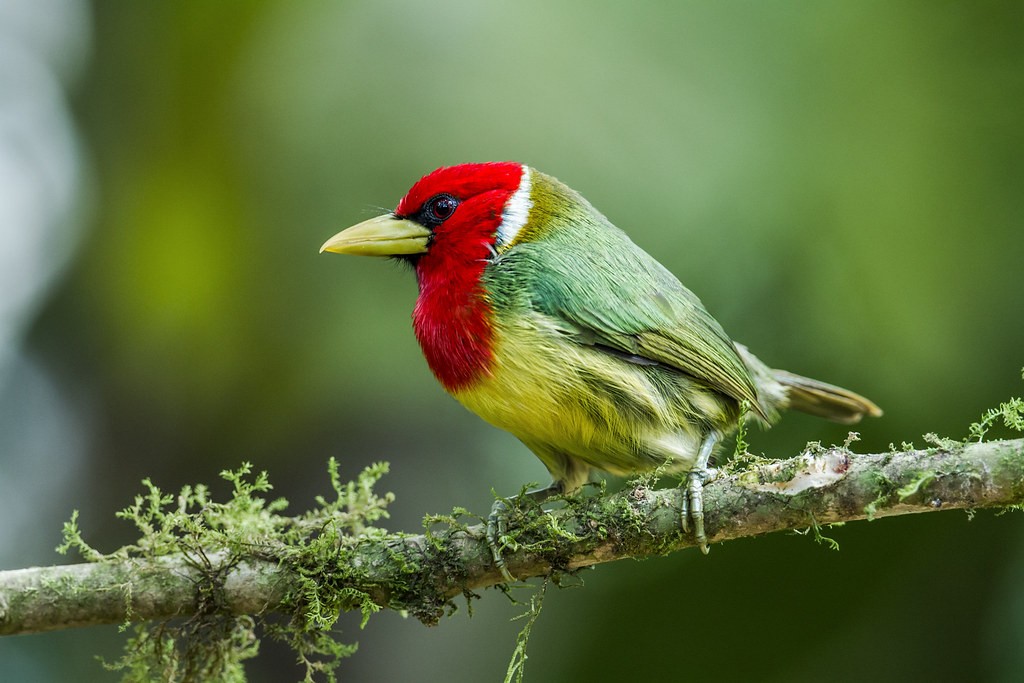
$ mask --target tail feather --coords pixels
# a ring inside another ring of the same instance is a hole
[[[737,351],[750,372],[757,390],[761,413],[768,416],[768,422],[774,422],[780,409],[790,408],[844,424],[855,424],[865,416],[877,417],[882,415],[881,409],[870,400],[856,393],[837,386],[781,370],[769,368],[741,344],[735,344]]]
[[[798,375],[782,370],[772,370],[773,378],[787,388],[788,399],[790,408],[843,424],[853,424],[858,422],[865,416],[877,417],[882,415],[882,410],[870,400],[856,393],[840,387]]]

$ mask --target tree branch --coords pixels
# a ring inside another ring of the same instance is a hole
[[[350,535],[334,552],[319,556],[320,565],[311,566],[307,556],[284,547],[253,542],[245,553],[220,549],[208,555],[201,550],[170,556],[109,559],[92,563],[0,572],[0,635],[30,633],[81,626],[185,617],[199,613],[258,614],[301,609],[310,586],[298,580],[315,576],[316,585],[342,596],[340,608],[376,606],[408,610],[426,623],[435,623],[445,612],[452,598],[501,583],[501,575],[494,568],[481,526],[465,527],[455,523],[442,530],[418,535],[374,533]],[[859,455],[834,447],[714,480],[705,487],[706,529],[712,543],[784,530],[902,514],[951,509],[975,509],[1019,505],[1024,499],[1024,439],[967,444],[947,442],[934,449]],[[512,518],[513,547],[505,551],[508,569],[521,579],[569,571],[613,560],[660,555],[694,545],[680,530],[681,488],[654,490],[635,482],[611,496],[579,496],[567,501],[565,507],[549,513],[525,504]]]

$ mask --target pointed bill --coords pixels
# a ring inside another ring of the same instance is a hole
[[[370,256],[396,256],[426,253],[431,231],[414,221],[399,218],[390,213],[367,220],[348,228],[330,238],[320,249],[321,254],[325,251],[336,253]]]

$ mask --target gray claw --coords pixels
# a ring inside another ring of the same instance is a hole
[[[517,580],[508,570],[502,555],[499,539],[507,533],[508,502],[498,499],[493,506],[487,522],[486,535],[488,544],[490,548],[495,566],[501,573],[504,580],[510,584]]]
[[[709,479],[714,477],[716,472],[708,469],[707,465],[715,446],[719,441],[721,437],[717,431],[710,431],[702,443],[693,469],[689,472],[687,490],[683,497],[682,512],[682,527],[685,533],[689,531],[689,519],[693,520],[695,543],[705,555],[709,552],[709,548],[704,523],[703,484]]]
[[[693,519],[695,540],[702,553],[708,554],[709,550],[704,524],[703,499],[703,472],[694,471],[689,474],[688,490],[685,498],[689,500],[690,504],[689,516]],[[686,517],[684,517],[684,530],[687,530]]]

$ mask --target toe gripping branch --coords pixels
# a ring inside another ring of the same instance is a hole
[[[719,432],[711,431],[704,440],[693,467],[687,476],[687,488],[682,500],[681,523],[684,532],[689,532],[691,519],[694,527],[695,543],[705,555],[709,552],[704,522],[703,485],[712,478],[714,473],[707,466],[713,450],[722,438]],[[509,511],[515,504],[513,499],[497,498],[493,505],[487,521],[486,537],[495,566],[500,572],[505,581],[511,583],[517,580],[508,570],[502,552],[506,544],[503,539],[507,536]],[[544,488],[527,491],[523,496],[539,504],[552,496],[562,494],[564,490],[563,483],[556,481]]]
[[[704,523],[703,486],[712,476],[712,472],[707,466],[711,455],[721,436],[717,431],[711,431],[702,443],[698,456],[693,468],[687,475],[687,489],[683,496],[681,516],[682,530],[689,533],[689,521],[693,520],[695,542],[703,554],[707,554],[709,550]]]
[[[499,540],[506,535],[509,509],[509,502],[499,498],[494,502],[487,521],[486,537],[495,566],[501,573],[504,580],[509,583],[515,582],[516,578],[508,571],[502,553],[503,544]]]
[[[486,537],[495,566],[501,572],[503,579],[510,584],[518,580],[508,571],[502,552],[506,544],[503,539],[507,536],[509,511],[515,504],[513,499],[497,498],[493,505],[487,521]],[[546,487],[525,492],[521,497],[527,498],[538,504],[542,503],[549,498],[563,493],[563,486],[561,482],[553,482]]]

